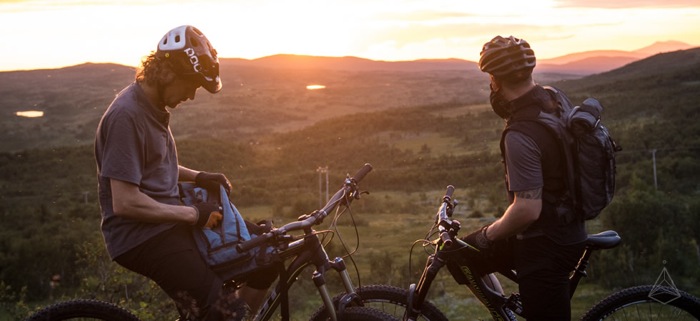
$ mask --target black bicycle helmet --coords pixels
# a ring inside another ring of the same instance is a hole
[[[184,76],[194,76],[200,78],[203,87],[211,93],[216,93],[220,91],[222,87],[222,83],[219,76],[219,62],[216,51],[203,33],[198,29],[189,25],[182,25],[171,30],[160,40],[155,56],[172,61],[176,74]]]
[[[513,37],[504,38],[500,36],[496,36],[484,45],[480,54],[479,66],[482,71],[490,74],[497,78],[506,78],[525,75],[529,76],[536,64],[536,58],[534,53],[527,41]]]

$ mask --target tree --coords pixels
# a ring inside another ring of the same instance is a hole
[[[610,286],[628,286],[654,283],[660,271],[665,267],[675,278],[678,285],[691,291],[696,285],[698,265],[696,260],[688,260],[687,257],[697,257],[697,232],[691,229],[695,221],[687,200],[681,197],[674,197],[655,191],[634,177],[631,190],[627,193],[617,196],[613,203],[601,215],[602,225],[615,230],[622,236],[623,244],[612,250],[603,250],[592,261],[592,271],[595,277]]]

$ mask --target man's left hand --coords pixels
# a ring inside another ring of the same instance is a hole
[[[489,226],[487,225],[472,233],[463,238],[465,242],[471,245],[483,253],[486,253],[493,249],[494,242],[490,240],[486,237],[486,231]]]
[[[230,194],[231,190],[231,184],[224,174],[218,173],[201,172],[196,175],[195,180],[195,184],[196,186],[204,188],[209,191],[219,191],[219,186],[223,185],[228,195]]]

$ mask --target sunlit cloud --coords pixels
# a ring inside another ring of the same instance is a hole
[[[619,9],[634,8],[662,8],[685,7],[698,7],[698,0],[666,0],[662,1],[658,0],[620,0],[616,1],[602,0],[557,0],[557,7],[596,8],[615,8]]]
[[[5,31],[0,45],[6,65],[0,65],[0,70],[30,69],[65,66],[87,62],[111,62],[134,66],[155,47],[158,40],[168,29],[184,24],[195,25],[206,34],[222,57],[253,59],[281,53],[322,56],[351,56],[388,61],[442,58],[477,59],[481,46],[495,35],[511,35],[527,39],[536,49],[538,57],[550,58],[574,52],[606,49],[635,50],[659,41],[676,40],[700,46],[700,2],[687,0],[658,1],[546,0],[519,1],[513,0],[428,1],[420,0],[235,0],[131,0],[119,1],[103,0],[26,0],[22,1],[0,1],[0,28]],[[124,19],[139,22],[126,24]]]

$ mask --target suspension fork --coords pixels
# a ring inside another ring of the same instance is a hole
[[[408,299],[409,306],[407,307],[405,320],[411,321],[416,320],[421,311],[420,308],[423,304],[433,281],[441,268],[445,265],[445,261],[434,254],[429,256],[422,274],[419,280],[418,284],[411,284],[409,288]]]
[[[336,321],[336,314],[342,314],[346,306],[358,305],[362,303],[356,291],[346,267],[344,260],[342,258],[336,257],[333,261],[329,261],[328,267],[338,272],[345,289],[345,294],[343,295],[338,303],[337,310],[332,298],[332,297],[327,288],[325,278],[325,272],[315,271],[312,277],[314,283],[317,288],[331,319]]]
[[[336,313],[334,303],[333,305],[332,299],[326,285],[325,276],[324,277],[325,272],[317,271],[313,271],[312,279],[326,308],[328,315],[332,321],[337,321]]]
[[[312,264],[316,266],[316,270],[312,273],[312,279],[325,306],[331,320],[337,321],[337,313],[343,311],[345,307],[353,302],[360,302],[359,297],[352,282],[344,260],[338,257],[331,261],[317,235],[311,233],[307,233],[306,241],[309,245],[314,247],[312,251]],[[346,293],[341,299],[337,309],[333,302],[332,297],[326,285],[325,274],[330,269],[337,271],[343,284]]]

